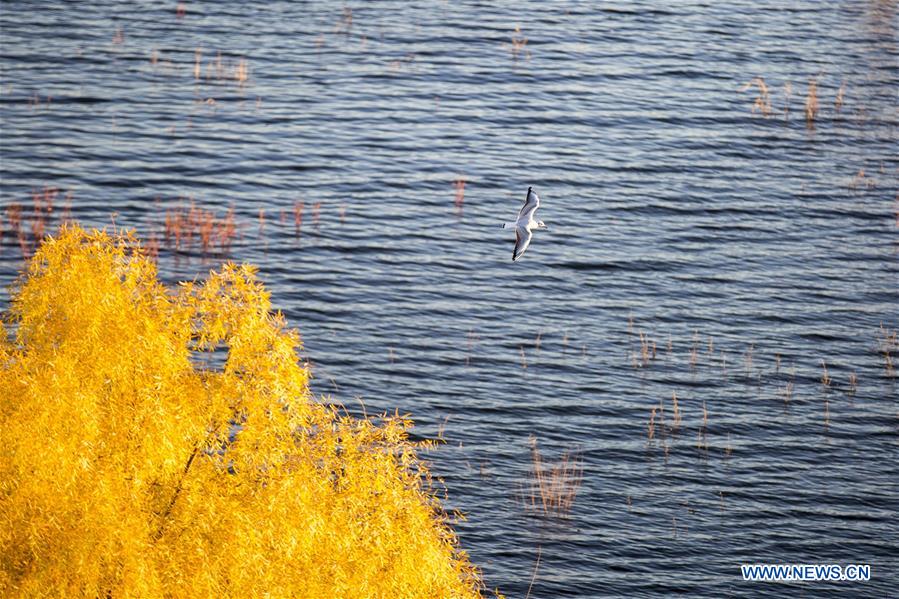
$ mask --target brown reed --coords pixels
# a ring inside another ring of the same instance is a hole
[[[740,90],[743,91],[754,85],[758,88],[759,94],[753,103],[752,112],[758,112],[764,117],[769,117],[773,112],[772,108],[770,92],[767,85],[762,77],[757,77]]]
[[[455,192],[455,196],[454,205],[457,212],[460,216],[462,214],[464,201],[464,197],[466,181],[463,177],[454,181]]]
[[[673,419],[672,430],[678,430],[681,425],[681,415],[679,409],[677,397],[676,392],[672,392],[673,414]]]
[[[249,75],[248,64],[246,58],[241,58],[238,62],[234,70],[234,78],[238,85],[241,88],[247,83]]]
[[[821,380],[822,385],[826,388],[829,388],[831,383],[831,378],[828,371],[826,363],[824,359],[821,360],[823,370]]]
[[[812,128],[814,127],[814,123],[818,115],[819,110],[817,78],[812,77],[809,82],[805,106],[805,115],[807,127]]]
[[[794,382],[789,380],[783,389],[782,389],[781,393],[784,399],[785,404],[789,402],[792,398],[794,386]]]
[[[837,93],[835,101],[835,112],[840,113],[844,103],[844,96],[846,85],[845,81],[842,81]]]
[[[299,236],[301,233],[303,219],[304,203],[303,201],[295,201],[293,209],[295,235]]]
[[[511,48],[513,57],[517,59],[521,53],[524,53],[525,57],[529,59],[530,58],[530,54],[527,48],[528,39],[522,35],[521,30],[519,25],[516,25],[514,32],[511,38],[512,45]]]
[[[539,509],[544,514],[565,514],[571,509],[583,480],[583,459],[579,452],[565,451],[556,463],[545,463],[539,451],[536,438],[532,436],[530,440],[532,459],[532,467],[530,485],[530,508]]]
[[[656,341],[640,330],[639,334],[640,346],[640,367],[645,367],[649,366],[651,362],[655,360],[657,356],[657,346]],[[567,330],[565,341],[567,347]]]
[[[858,382],[857,375],[855,371],[854,371],[849,374],[848,381],[848,389],[847,393],[851,396],[855,395],[857,388]]]
[[[703,418],[702,423],[698,432],[697,448],[707,451],[709,446],[708,445],[707,433],[708,427],[708,413],[705,401],[703,401]]]
[[[225,254],[230,250],[230,246],[236,235],[234,209],[231,207],[223,219],[216,218],[214,211],[198,208],[192,200],[189,207],[181,206],[166,211],[164,218],[164,226],[163,233],[166,246],[173,246],[178,251],[186,251],[192,248],[195,242],[199,243],[200,249],[203,255],[208,255],[216,251]]]
[[[536,559],[532,576],[525,599],[529,599],[530,598],[533,586],[536,579],[541,557],[541,548],[538,544]]]

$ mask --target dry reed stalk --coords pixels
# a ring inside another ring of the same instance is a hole
[[[772,113],[771,101],[769,88],[762,77],[756,77],[748,83],[741,87],[738,91],[742,93],[750,89],[753,85],[758,88],[759,94],[754,101],[751,110],[752,113],[758,112],[764,117],[769,117]]]
[[[657,410],[657,407],[653,406],[651,410],[650,417],[648,425],[648,431],[647,433],[648,437],[648,441],[652,441],[655,435],[655,422]]]
[[[176,9],[176,19],[183,19],[186,13],[186,6],[184,2],[178,2]]]
[[[776,368],[775,373],[775,374],[779,374],[781,361],[781,357],[780,353],[775,353]]]
[[[824,404],[825,409],[824,414],[824,422],[825,428],[829,428],[830,420],[829,401],[825,397]]]
[[[454,181],[455,192],[455,196],[454,205],[456,210],[459,215],[461,215],[463,210],[465,185],[466,183],[465,179],[461,178]]]
[[[241,58],[235,68],[234,75],[235,80],[241,88],[245,85],[248,80],[248,63],[245,58]]]
[[[708,413],[705,401],[703,401],[703,420],[700,428],[698,434],[697,447],[702,450],[708,450],[707,429],[708,431]]]
[[[793,381],[789,381],[786,385],[782,391],[783,398],[785,403],[789,403],[792,398],[793,393],[794,385]]]
[[[848,394],[851,396],[855,394],[857,390],[857,383],[858,385],[857,375],[855,371],[854,371],[849,374],[848,383],[849,385],[848,390]]]
[[[806,123],[808,128],[813,128],[819,111],[819,104],[817,94],[817,82],[816,78],[811,78],[809,81],[807,96],[805,104],[805,111]]]
[[[529,599],[531,595],[532,588],[536,579],[541,557],[541,548],[538,544],[536,559],[532,576],[525,599]]]
[[[845,81],[842,81],[837,93],[835,101],[835,110],[838,114],[840,112],[843,106],[844,102],[844,96],[846,85]]]
[[[539,451],[536,438],[531,437],[532,466],[531,489],[530,499],[532,508],[538,508],[545,514],[563,514],[568,512],[572,507],[583,479],[583,460],[579,453],[566,450],[556,463],[545,464]]]
[[[731,443],[731,436],[729,432],[727,438],[728,439],[726,448],[725,449],[725,457],[730,457],[733,451]]]
[[[750,376],[753,366],[754,343],[750,343],[749,347],[748,347],[744,356],[745,370],[747,376]]]
[[[673,414],[673,420],[672,429],[675,430],[679,429],[681,425],[681,415],[679,409],[677,397],[676,392],[672,392]]]
[[[195,80],[199,81],[201,77],[201,58],[202,52],[201,48],[196,48],[195,53],[194,76]]]
[[[293,209],[294,219],[295,235],[299,236],[301,232],[303,219],[304,201],[295,201]]]
[[[538,332],[535,339],[535,351],[539,356],[540,351],[542,335],[542,330],[538,330]]]
[[[528,366],[524,349],[524,345],[520,345],[520,349],[521,365],[522,369],[527,369]]]
[[[825,388],[829,388],[831,383],[831,379],[827,368],[825,360],[821,360],[823,370],[821,380],[822,384]]]
[[[649,338],[648,335],[642,332],[639,332],[640,346],[641,366],[645,367],[649,365],[651,361],[655,359],[656,355],[656,346],[655,341]]]
[[[443,442],[445,438],[444,437],[446,425],[449,419],[450,419],[450,415],[446,415],[438,427],[437,437],[439,441]]]

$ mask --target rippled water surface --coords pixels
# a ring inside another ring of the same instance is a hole
[[[0,283],[12,282],[23,255],[6,215],[18,204],[28,232],[34,191],[58,188],[51,225],[66,211],[85,224],[134,226],[145,239],[158,241],[161,273],[167,281],[194,278],[225,259],[203,253],[195,240],[178,248],[164,239],[164,215],[193,204],[223,217],[232,207],[239,234],[227,257],[256,264],[277,305],[301,331],[317,389],[354,410],[410,412],[422,438],[443,433],[448,443],[427,455],[448,487],[448,506],[468,514],[456,529],[488,585],[514,597],[525,596],[541,551],[532,597],[654,596],[681,590],[691,596],[886,596],[899,588],[897,508],[899,405],[897,349],[883,338],[899,326],[899,61],[896,1],[799,2],[417,2],[188,2],[180,19],[174,2],[2,3],[0,106],[3,228]],[[569,514],[547,517],[526,507],[532,436],[549,462],[567,449],[582,452],[584,480]],[[740,563],[869,563],[874,570],[868,583],[743,583]],[[521,261],[511,262],[512,236],[499,225],[514,217],[530,184],[540,193],[546,223]],[[817,84],[818,113],[809,127],[804,114],[810,79]],[[682,423],[674,425],[672,397],[676,393]],[[464,196],[457,202],[456,180],[465,180]]]

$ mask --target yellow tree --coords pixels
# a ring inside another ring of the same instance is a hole
[[[0,347],[0,596],[191,597],[475,597],[482,591],[477,572],[457,542],[431,486],[428,472],[406,435],[411,422],[399,417],[356,420],[311,398],[307,370],[297,362],[298,337],[271,308],[269,297],[250,266],[227,265],[201,283],[186,283],[173,290],[158,282],[156,268],[131,234],[110,234],[70,227],[43,243],[15,288]]]

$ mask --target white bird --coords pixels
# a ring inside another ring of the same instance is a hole
[[[532,236],[532,229],[541,228],[547,228],[543,221],[534,219],[534,214],[540,204],[539,196],[529,186],[525,202],[519,213],[516,221],[503,224],[503,228],[514,228],[516,232],[516,241],[513,253],[513,262],[520,258],[530,244]]]

